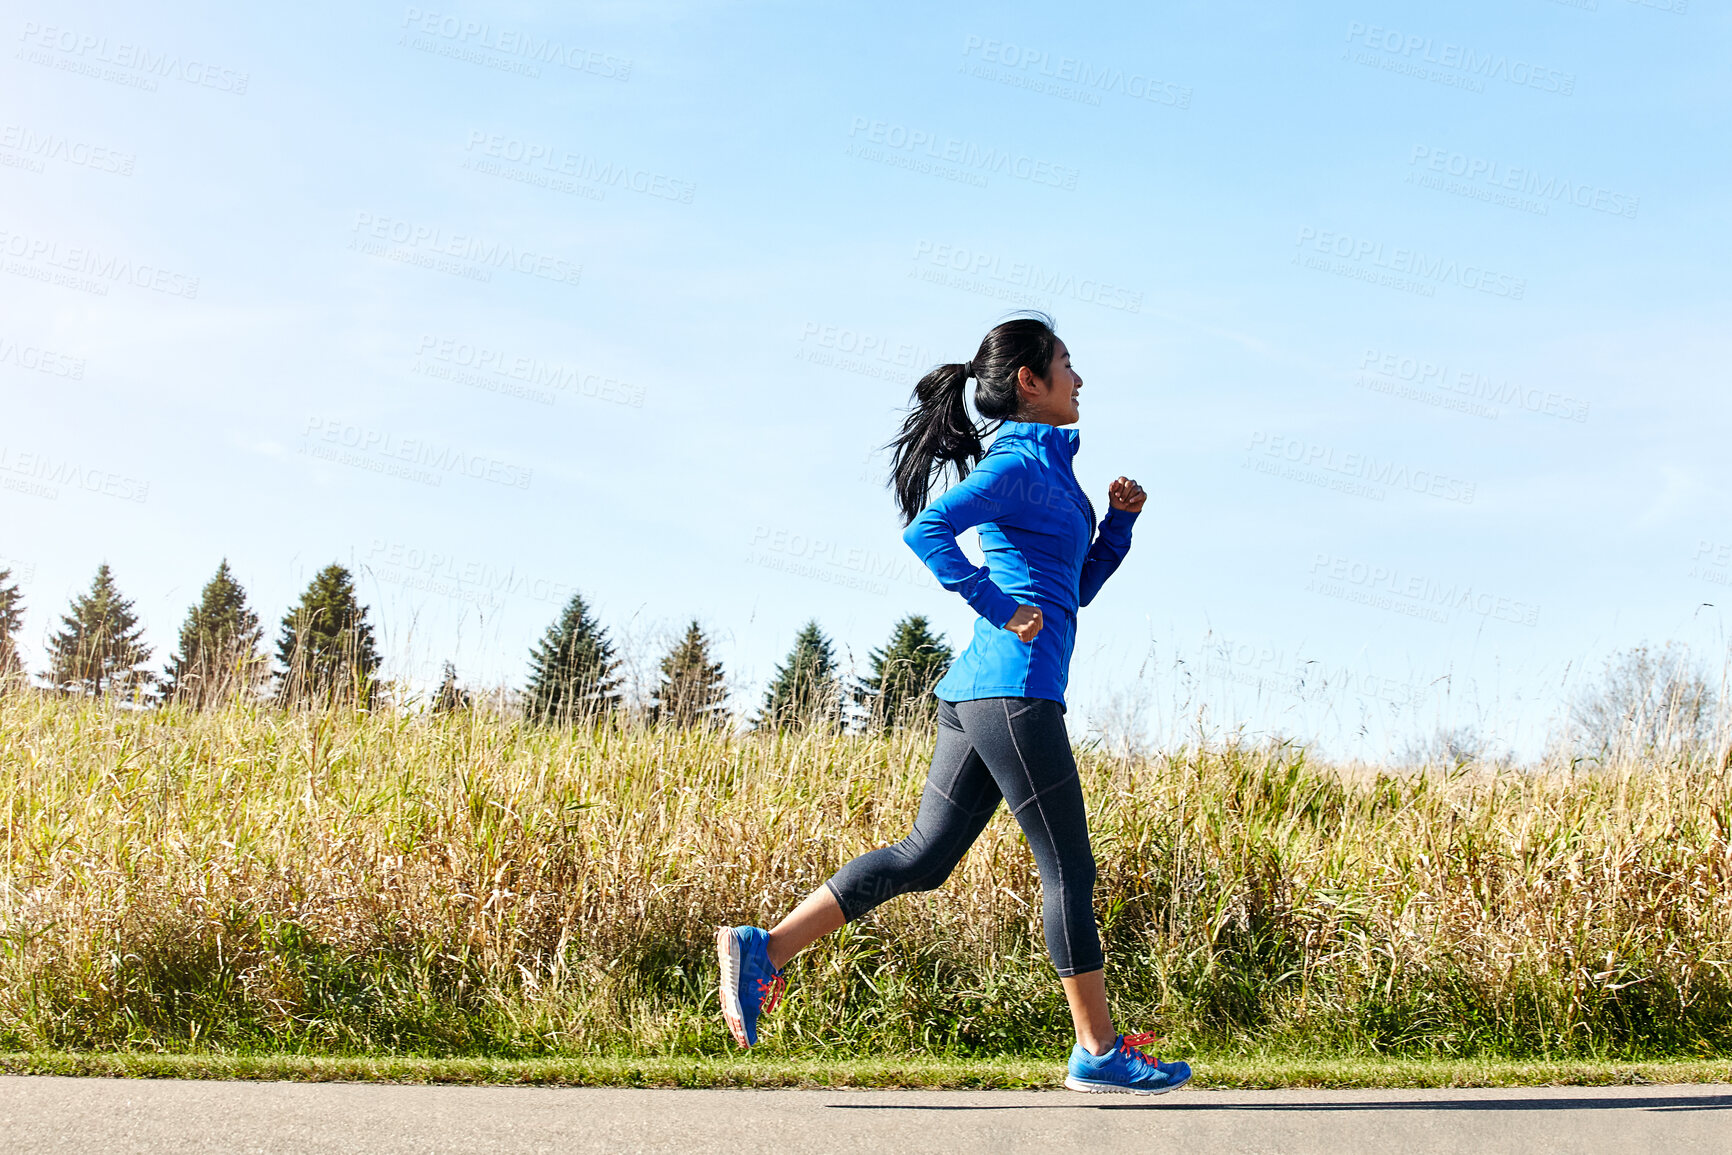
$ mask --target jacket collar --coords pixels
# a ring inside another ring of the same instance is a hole
[[[1000,425],[994,443],[1004,439],[1030,440],[1056,450],[1062,446],[1068,457],[1074,457],[1080,446],[1080,434],[1077,429],[1068,427],[1063,428],[1040,422],[1024,422],[1007,420]]]

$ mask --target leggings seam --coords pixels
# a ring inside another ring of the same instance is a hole
[[[959,810],[964,809],[959,802],[943,789],[937,786],[933,782],[933,778],[929,775],[928,780],[928,784],[933,790],[937,794],[948,802],[954,807]]]
[[[929,773],[926,785],[947,802],[959,813],[969,819],[977,818],[984,813],[989,813],[998,806],[1000,800],[994,800],[989,806],[982,808],[965,806],[957,799],[943,789],[934,784],[934,777]]]
[[[1058,847],[1058,841],[1043,808],[1038,805],[1039,791],[1015,735],[1007,701],[1002,704],[1006,719],[1006,730],[1028,783],[1032,797],[1027,801],[1036,803],[1036,811],[1039,815],[1049,844],[1053,847],[1053,860],[1066,955],[1065,963],[1061,970],[1069,967],[1074,960],[1069,957],[1073,941],[1069,918],[1068,904],[1065,900],[1068,894],[1064,884],[1063,858]]]
[[[1080,772],[1075,772],[1062,780],[1051,785],[1033,794],[1020,805],[1009,811],[1013,816],[1019,813],[1029,805],[1036,802],[1042,795],[1046,794],[1069,784],[1074,780],[1080,777]],[[1051,832],[1049,827],[1049,837]]]

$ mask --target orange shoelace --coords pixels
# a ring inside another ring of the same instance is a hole
[[[785,976],[777,975],[772,979],[767,981],[763,979],[757,980],[759,994],[761,1001],[761,1012],[771,1012],[777,1006],[785,989]]]

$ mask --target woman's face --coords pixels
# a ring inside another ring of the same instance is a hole
[[[1018,371],[1021,405],[1019,420],[1063,426],[1076,423],[1080,418],[1078,395],[1083,382],[1073,369],[1068,349],[1062,340],[1055,340],[1055,348],[1048,377],[1044,380],[1035,376],[1026,366]]]

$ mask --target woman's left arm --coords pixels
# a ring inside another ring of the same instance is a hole
[[[1099,526],[1099,531],[1086,556],[1079,581],[1079,606],[1088,606],[1109,576],[1118,568],[1130,548],[1132,527],[1146,500],[1146,492],[1133,480],[1121,476],[1109,485],[1109,510]]]

